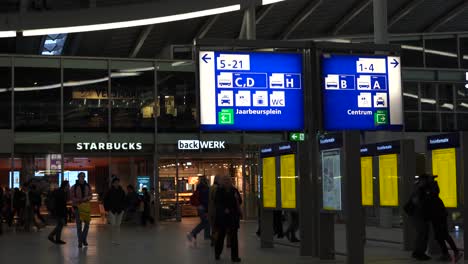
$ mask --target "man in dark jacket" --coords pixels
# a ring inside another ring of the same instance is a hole
[[[117,178],[113,178],[112,185],[110,189],[107,193],[104,199],[104,206],[109,215],[110,225],[111,223],[112,228],[111,230],[112,244],[119,245],[120,235],[120,227],[122,220],[124,211],[126,206],[125,199],[125,193],[120,185],[120,180]]]
[[[210,226],[208,218],[209,198],[210,188],[207,179],[204,177],[200,178],[200,182],[197,186],[197,188],[194,194],[198,196],[198,203],[197,208],[198,214],[200,218],[200,223],[189,233],[187,235],[188,240],[191,241],[196,238],[197,234],[202,230],[204,230],[204,239],[209,241],[210,237]]]
[[[64,224],[65,226],[67,215],[67,204],[69,191],[70,187],[68,181],[63,181],[61,187],[52,193],[53,199],[54,215],[56,219],[56,226],[53,231],[49,234],[48,238],[52,243],[59,244],[65,244],[67,243],[61,240],[61,235]]]
[[[241,211],[240,209],[241,199],[239,193],[233,186],[230,177],[225,176],[222,181],[222,185],[217,188],[215,198],[215,206],[216,210],[214,227],[216,228],[218,234],[215,240],[215,257],[218,261],[224,247],[224,240],[227,233],[229,233],[231,248],[231,260],[234,262],[240,262],[241,260],[238,255],[238,230],[240,226]]]
[[[427,191],[429,180],[432,175],[426,174],[421,174],[417,179],[415,185],[414,191],[411,195],[410,202],[413,204],[414,208],[413,212],[411,216],[411,220],[416,230],[417,234],[414,243],[412,257],[418,260],[430,260],[431,258],[425,254],[427,249],[429,234],[430,224],[429,205],[429,195]]]
[[[127,186],[126,205],[126,221],[131,221],[136,224],[137,218],[137,211],[140,201],[140,200],[137,193],[136,193],[134,188],[132,184]]]

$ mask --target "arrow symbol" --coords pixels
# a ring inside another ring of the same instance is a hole
[[[221,119],[223,120],[221,121],[225,121],[226,120],[226,116],[224,114]]]
[[[399,63],[394,57],[393,60],[390,64],[394,65],[394,69],[395,68],[399,65]]]
[[[202,58],[202,59],[205,63],[209,63],[207,62],[212,59],[209,57],[208,56],[208,55],[209,54],[205,54]]]
[[[293,134],[292,137],[292,139],[296,140],[297,138],[297,134]]]

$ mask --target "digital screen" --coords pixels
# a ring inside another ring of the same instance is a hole
[[[446,207],[455,208],[457,207],[457,176],[456,153],[455,148],[451,148],[447,149],[438,149],[432,151],[432,170],[433,174],[438,176],[435,180],[437,181],[440,189],[440,193],[439,195],[443,202]]]
[[[397,154],[388,154],[379,156],[379,180],[380,202],[380,206],[398,206],[399,202],[398,195],[398,171]]]
[[[281,188],[281,207],[285,209],[296,209],[296,178],[297,180],[296,169],[295,154],[290,154],[288,155],[284,155],[280,157],[280,168],[281,176],[280,174]]]
[[[65,171],[64,174],[63,180],[69,181],[70,186],[71,186],[75,185],[77,180],[78,180],[78,174],[81,172],[85,173],[85,181],[88,182],[88,171]],[[61,173],[59,173],[59,178],[61,178]],[[59,183],[60,185],[62,181],[60,179]]]
[[[372,206],[374,205],[373,196],[373,157],[361,157],[361,176],[362,198],[362,205],[365,206]]]
[[[322,172],[322,183],[323,205],[323,209],[333,211],[339,211],[342,209],[341,190],[341,156],[340,149],[331,149],[329,150],[324,150],[321,152]]]
[[[303,84],[302,77],[303,65],[302,54],[293,53],[253,52],[248,53],[234,52],[202,51],[199,55],[201,129],[211,131],[230,131],[234,130],[249,131],[300,131],[304,129],[303,96]]]
[[[142,194],[143,192],[143,188],[145,188],[149,191],[150,191],[151,185],[151,181],[150,176],[137,176],[137,185],[138,193]]]
[[[266,208],[276,208],[277,204],[276,187],[276,157],[269,157],[267,158],[263,158],[262,165],[262,180],[263,206]]]
[[[329,131],[342,130],[401,130],[403,126],[403,113],[401,79],[401,68],[400,57],[390,56],[368,56],[334,55],[327,54],[322,56],[322,89],[323,99],[324,129]]]
[[[19,171],[15,171],[14,170],[13,175],[11,171],[9,173],[9,184],[10,188],[20,188],[20,173]]]

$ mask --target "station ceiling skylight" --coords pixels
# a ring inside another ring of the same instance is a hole
[[[68,34],[51,34],[45,36],[42,44],[41,55],[59,56],[62,55],[64,46],[67,38]]]

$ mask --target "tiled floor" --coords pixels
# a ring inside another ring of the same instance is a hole
[[[196,223],[196,219],[186,219],[181,223],[162,222],[158,227],[144,227],[124,226],[122,230],[122,242],[121,246],[115,246],[110,243],[109,227],[102,225],[92,225],[89,238],[89,247],[80,250],[77,246],[74,225],[65,228],[63,238],[68,244],[61,246],[56,246],[47,241],[47,235],[51,227],[39,232],[27,233],[14,233],[10,231],[0,237],[0,263],[21,263],[56,264],[69,263],[104,264],[109,263],[113,264],[128,263],[134,264],[153,263],[175,264],[184,263],[215,263],[212,249],[207,241],[199,240],[196,246],[187,242],[185,235]],[[243,263],[261,264],[292,263],[345,263],[344,257],[337,257],[336,261],[322,261],[298,257],[299,252],[297,248],[288,246],[277,246],[273,249],[261,249],[257,238],[255,234],[256,226],[255,222],[243,223],[240,235],[240,250]],[[401,251],[401,245],[369,242],[366,247],[366,263],[388,264],[418,263],[411,260],[408,252]],[[398,239],[399,235],[398,230],[389,230],[371,229],[367,232],[375,237],[380,235],[389,240]],[[345,247],[343,226],[336,226],[336,247],[338,252],[344,252]],[[229,250],[223,254],[223,260],[217,263],[230,263]],[[427,263],[441,263],[436,261]]]

